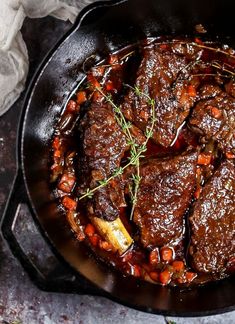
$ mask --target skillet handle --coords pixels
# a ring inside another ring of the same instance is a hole
[[[2,233],[10,248],[13,254],[20,262],[22,266],[28,274],[31,279],[40,289],[52,292],[75,293],[80,294],[103,295],[97,288],[92,286],[87,280],[67,267],[50,251],[55,261],[52,268],[46,274],[42,271],[39,268],[32,259],[24,250],[20,243],[17,239],[17,235],[15,235],[15,227],[19,213],[20,207],[23,204],[30,206],[28,197],[24,182],[22,170],[19,169],[15,178],[13,186],[8,199],[1,224]],[[40,238],[45,245],[45,239],[40,237]]]

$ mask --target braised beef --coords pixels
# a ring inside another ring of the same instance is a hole
[[[224,152],[235,153],[235,99],[226,93],[221,91],[213,98],[207,100],[203,100],[199,102],[193,110],[192,115],[190,119],[190,124],[193,130],[199,132],[207,140],[213,139],[217,142],[220,149]]]
[[[201,196],[195,204],[194,210],[190,220],[192,230],[191,245],[189,250],[192,258],[192,265],[195,270],[199,272],[210,273],[220,273],[225,272],[235,254],[235,171],[234,164],[230,161],[225,161],[222,164],[202,190]]]
[[[139,189],[137,203],[134,214],[134,222],[139,226],[141,233],[141,242],[146,247],[158,247],[170,244],[174,245],[182,239],[184,231],[184,216],[190,204],[195,186],[195,177],[197,158],[197,152],[192,152],[169,158],[161,159],[151,158],[143,162],[140,169],[140,174],[142,178]]]
[[[79,194],[85,192],[87,188],[93,188],[97,186],[101,180],[109,177],[120,165],[121,160],[127,147],[125,135],[117,123],[111,106],[106,103],[102,103],[98,104],[92,104],[80,124],[80,129],[81,133],[80,138],[82,145],[79,161],[79,173],[81,176],[81,181],[79,187]],[[90,216],[94,215],[109,220],[113,220],[119,216],[119,208],[125,206],[123,187],[120,177],[116,177],[113,181],[110,181],[107,185],[95,192],[91,200],[87,199],[87,209]]]
[[[192,282],[196,284],[228,276],[235,271],[235,91],[234,72],[235,62],[233,49],[224,46],[219,48],[217,43],[203,42],[199,39],[169,39],[165,37],[156,40],[148,39],[110,55],[107,59],[88,71],[85,83],[72,95],[60,119],[52,145],[52,178],[56,187],[56,194],[63,208],[70,226],[79,242],[83,241],[91,247],[96,255],[114,266],[126,275],[131,275],[156,283],[176,285],[188,285]],[[152,137],[146,141],[146,134],[152,121],[152,105],[153,101],[156,118]],[[120,116],[114,106],[119,106],[124,115],[121,119],[123,124],[121,129],[118,122]],[[141,151],[141,157],[134,162],[135,149]],[[119,239],[124,248],[121,252],[115,244]],[[115,171],[121,167],[123,172],[120,176],[115,176]],[[135,187],[138,177],[138,169],[141,177],[139,187]],[[87,193],[94,190],[90,198]],[[103,182],[111,177],[111,181]],[[118,218],[117,222],[109,222]]]
[[[184,56],[173,54],[169,46],[169,49],[161,48],[157,43],[155,46],[151,46],[144,49],[142,62],[137,72],[136,85],[141,92],[155,100],[155,113],[157,120],[154,131],[153,137],[156,142],[166,147],[170,146],[176,136],[177,130],[187,116],[196,99],[195,91],[187,80],[175,82],[180,71],[184,69],[187,64],[187,60]],[[126,118],[130,120],[136,125],[144,131],[150,123],[151,117],[151,109],[147,97],[142,95],[137,96],[134,90],[130,90],[123,103],[122,108]]]

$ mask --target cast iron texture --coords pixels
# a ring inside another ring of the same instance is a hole
[[[194,35],[194,26],[201,22],[206,28],[211,39],[218,36],[225,42],[233,46],[233,1],[195,1],[191,2],[183,0],[175,2],[168,0],[131,0],[108,3],[104,2],[90,6],[80,14],[74,28],[56,47],[36,74],[27,96],[19,132],[18,173],[13,191],[11,195],[3,224],[3,233],[17,254],[21,256],[21,261],[31,272],[37,281],[44,283],[49,278],[40,278],[40,273],[26,259],[11,232],[11,227],[18,204],[23,202],[28,204],[35,220],[40,226],[43,233],[55,252],[60,256],[80,274],[98,288],[100,294],[134,308],[150,312],[169,315],[190,316],[206,315],[234,310],[235,292],[234,278],[189,289],[183,289],[158,286],[145,282],[140,282],[133,278],[124,277],[114,270],[95,260],[84,245],[76,242],[64,219],[63,215],[58,209],[48,181],[49,171],[50,142],[53,134],[53,129],[66,102],[69,95],[83,77],[82,64],[85,59],[94,53],[102,59],[109,53],[147,37],[173,34],[180,35]]]

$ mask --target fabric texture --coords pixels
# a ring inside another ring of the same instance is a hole
[[[17,99],[24,89],[27,76],[29,63],[27,49],[21,34],[20,30],[26,17],[33,18],[41,18],[50,15],[63,20],[68,20],[72,23],[74,22],[80,10],[85,6],[96,1],[88,0],[66,0],[62,1],[56,0],[0,0],[0,116],[6,112]]]

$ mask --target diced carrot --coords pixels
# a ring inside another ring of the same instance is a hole
[[[196,278],[197,274],[192,272],[186,272],[186,276],[185,274],[186,278],[186,279],[189,283],[190,282],[195,278]]]
[[[94,236],[89,236],[89,240],[93,246],[97,246],[99,242],[100,239],[98,235],[96,234],[92,235]]]
[[[229,159],[234,159],[235,158],[235,154],[234,154],[230,152],[226,152],[226,157]]]
[[[75,180],[76,180],[74,176],[69,174],[63,174],[59,183],[58,186],[59,189],[67,193],[70,193],[72,190],[74,186],[75,182]]]
[[[77,109],[77,103],[73,100],[69,100],[68,104],[67,105],[66,110],[69,112],[75,112]]]
[[[188,95],[191,97],[196,97],[197,94],[196,91],[195,87],[192,85],[188,85],[187,90]]]
[[[168,269],[165,269],[164,271],[159,274],[159,281],[164,285],[168,284],[169,283],[171,279],[171,275]]]
[[[160,48],[163,49],[167,49],[168,48],[168,44],[160,44]]]
[[[114,54],[111,54],[113,55],[110,55],[109,59],[109,63],[110,65],[117,64],[119,61],[118,55]]]
[[[159,253],[158,249],[155,249],[151,251],[149,255],[149,261],[151,265],[157,265],[159,262],[160,257],[159,259]]]
[[[108,251],[112,251],[113,247],[111,244],[106,241],[104,241],[100,240],[99,243],[99,247],[104,250]]]
[[[54,158],[60,158],[61,156],[61,151],[58,149],[54,151]]]
[[[113,82],[110,80],[107,81],[105,87],[106,85],[106,90],[108,91],[112,91],[114,88]]]
[[[172,266],[175,272],[176,271],[180,271],[184,269],[184,262],[179,260],[176,260],[172,262]]]
[[[87,236],[89,236],[89,237],[94,235],[95,233],[95,228],[92,224],[88,223],[90,224],[87,224],[84,231]]]
[[[197,199],[199,198],[201,193],[202,189],[199,185],[198,187],[195,191],[194,194],[194,198]]]
[[[56,151],[57,150],[60,148],[61,144],[60,138],[57,136],[56,136],[53,141],[53,147]]]
[[[207,153],[200,153],[198,157],[198,159],[197,163],[200,165],[208,165],[210,164],[212,159],[212,155]]]
[[[86,93],[85,91],[79,91],[76,96],[77,96],[77,102],[80,106],[82,104],[87,100]]]
[[[185,280],[183,277],[179,277],[178,279],[177,277],[177,282],[181,284],[182,284],[186,281]]]
[[[202,45],[204,44],[199,38],[195,38],[195,43]]]
[[[62,200],[62,204],[66,209],[71,210],[75,210],[77,206],[77,202],[71,198],[67,196],[64,196]]]
[[[132,268],[132,274],[136,277],[140,277],[141,275],[141,270],[140,266],[136,265],[133,265]]]
[[[164,247],[160,250],[161,258],[163,261],[168,261],[168,262],[172,260],[173,256],[173,252],[171,248],[167,247]]]
[[[101,87],[99,82],[98,81],[92,74],[88,74],[87,78],[90,85],[95,88],[99,88]]]
[[[102,94],[98,91],[94,91],[92,98],[93,102],[100,102],[104,99],[103,98]]]
[[[154,271],[153,271],[149,273],[150,278],[155,281],[158,281],[159,276],[158,272]]]

